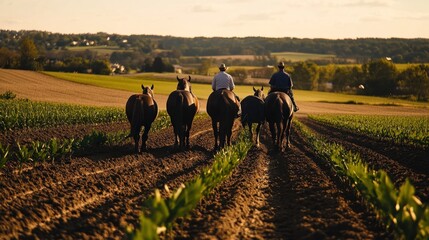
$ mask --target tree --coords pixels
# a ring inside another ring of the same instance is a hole
[[[14,68],[18,67],[19,57],[15,51],[12,51],[6,48],[2,48],[4,47],[0,48],[0,68]]]
[[[208,75],[209,73],[210,68],[212,64],[212,60],[209,58],[204,58],[202,59],[201,60],[201,64],[199,68],[198,67],[198,72],[203,75]]]
[[[319,68],[319,72],[318,89],[320,91],[327,91],[331,90],[329,85],[333,80],[334,75],[336,70],[336,66],[332,64],[329,64],[329,65]]]
[[[165,65],[161,57],[156,57],[154,60],[153,64],[152,65],[152,71],[161,73],[165,71]]]
[[[391,61],[384,59],[379,59],[377,60],[373,60],[367,63],[362,66],[363,71],[365,74],[365,85],[366,93],[370,95],[383,96],[388,96],[394,93],[396,87],[397,71],[396,67]]]
[[[316,64],[309,62],[299,62],[293,65],[293,67],[292,79],[293,79],[294,86],[296,89],[311,90],[317,90],[318,88],[318,80],[319,76],[318,67]]]
[[[428,101],[429,97],[429,66],[422,64],[417,66],[411,67],[407,69],[399,75],[398,80],[399,78],[398,84],[399,90],[401,94],[409,95],[419,101]]]
[[[20,65],[21,69],[30,70],[39,70],[40,68],[37,63],[36,60],[38,56],[38,51],[33,41],[29,38],[24,38],[21,43],[20,48]]]
[[[91,67],[92,73],[96,74],[109,75],[111,72],[110,63],[106,60],[96,60],[91,63]]]
[[[352,81],[351,78],[351,68],[345,67],[338,67],[335,71],[335,72],[332,79],[333,89],[333,91],[338,92],[343,92],[347,90],[350,90],[350,86]]]

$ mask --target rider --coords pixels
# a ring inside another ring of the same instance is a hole
[[[230,74],[226,73],[227,68],[225,64],[223,62],[219,67],[220,72],[215,75],[212,81],[212,87],[213,91],[216,91],[220,89],[227,89],[232,91],[235,87],[234,81],[232,76]],[[239,108],[239,110],[237,115],[238,117],[241,113],[241,109],[240,104],[238,104]],[[234,94],[238,102],[240,102],[240,100],[238,96]]]
[[[268,94],[272,92],[279,91],[284,92],[289,95],[292,101],[294,108],[295,112],[299,110],[299,109],[296,104],[294,99],[292,90],[293,84],[292,80],[290,76],[284,69],[285,65],[284,62],[279,62],[278,67],[279,71],[273,74],[270,79],[269,83],[271,88]]]

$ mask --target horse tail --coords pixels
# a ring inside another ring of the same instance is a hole
[[[179,118],[182,123],[183,121],[184,109],[185,105],[184,100],[185,96],[184,98],[183,94],[179,94],[179,95],[176,99],[177,105],[176,114],[177,112],[178,120]]]
[[[135,103],[134,103],[131,121],[131,130],[129,136],[129,137],[134,136],[140,133],[141,126],[143,122],[143,108],[142,99],[136,99]]]
[[[274,110],[275,108],[274,114],[275,114],[274,118],[277,120],[282,120],[283,118],[283,116],[282,111],[283,113],[282,104],[282,100],[279,95],[275,98],[274,105]]]

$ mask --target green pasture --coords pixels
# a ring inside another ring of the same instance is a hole
[[[85,51],[87,50],[94,51],[101,55],[110,55],[114,52],[132,52],[135,50],[126,50],[122,49],[118,46],[76,46],[74,47],[67,47],[67,50],[72,51]]]
[[[73,73],[43,72],[46,74],[58,78],[74,82],[108,88],[128,91],[137,93],[141,91],[141,84],[148,85],[154,84],[154,88],[155,94],[167,95],[176,89],[176,84],[175,75],[169,74],[156,74],[150,73],[146,74],[106,76],[100,75]],[[301,102],[325,102],[340,103],[363,104],[386,105],[400,105],[426,107],[427,103],[423,103],[408,101],[399,99],[365,96],[315,91],[294,90],[295,98]],[[212,90],[210,84],[198,83],[192,83],[192,91],[201,99],[207,99]],[[236,94],[242,98],[249,95],[253,94],[252,85],[237,85],[235,91]]]
[[[315,54],[311,53],[293,52],[275,52],[270,54],[275,57],[278,61],[279,60],[295,62],[310,60],[316,60],[331,59],[336,57],[336,55],[330,54]]]

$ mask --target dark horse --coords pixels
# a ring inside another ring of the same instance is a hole
[[[242,111],[241,118],[241,122],[244,128],[247,126],[249,127],[250,135],[253,142],[252,126],[253,122],[257,124],[256,131],[256,145],[258,148],[260,144],[259,139],[261,127],[265,120],[264,105],[264,100],[263,87],[260,89],[255,89],[253,86],[254,95],[246,96],[241,102],[241,107]]]
[[[206,109],[208,114],[212,120],[212,124],[215,140],[214,150],[225,147],[225,141],[226,139],[227,145],[231,145],[232,128],[234,121],[239,109],[240,104],[234,93],[232,91],[225,89],[220,89],[213,92],[208,96],[207,105]],[[219,124],[219,129],[218,126],[218,122]]]
[[[154,99],[153,94],[153,90],[154,86],[148,87],[144,87],[144,85],[141,85],[143,91],[142,94],[135,94],[130,96],[126,104],[126,114],[131,126],[130,135],[129,133],[128,137],[133,137],[135,142],[135,152],[138,153],[139,140],[140,136],[141,127],[144,126],[144,132],[142,136],[142,142],[141,151],[147,151],[146,143],[151,125],[156,118],[158,114],[158,108],[157,104]]]
[[[187,81],[185,78],[177,78],[178,82],[177,89],[170,94],[167,100],[166,107],[168,113],[170,117],[174,130],[175,139],[174,146],[176,149],[180,144],[180,148],[189,147],[189,135],[193,120],[196,113],[199,109],[199,103],[197,98],[191,91],[191,87],[190,85],[191,79],[190,75]]]
[[[290,98],[286,93],[282,92],[272,92],[266,97],[265,102],[265,113],[266,119],[269,124],[269,127],[271,132],[273,143],[277,148],[278,150],[283,151],[283,141],[286,135],[286,148],[288,149],[290,146],[290,131],[292,122],[293,114],[293,107],[292,102]]]

